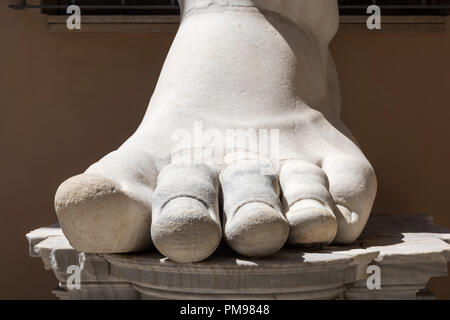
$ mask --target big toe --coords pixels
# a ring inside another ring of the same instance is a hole
[[[58,219],[65,235],[73,247],[79,251],[99,253],[113,253],[137,251],[147,248],[151,245],[149,230],[151,219],[150,207],[143,201],[139,201],[126,194],[115,182],[100,175],[88,174],[80,174],[69,179],[62,183],[55,194],[55,207]]]

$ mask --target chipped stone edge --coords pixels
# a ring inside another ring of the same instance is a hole
[[[345,277],[343,285],[348,287],[339,297],[345,297],[348,292],[358,297],[369,298],[380,298],[387,294],[378,292],[371,293],[363,290],[359,283],[366,280],[368,276],[366,272],[368,266],[372,264],[395,266],[420,264],[420,263],[437,265],[436,272],[425,276],[425,280],[437,276],[445,276],[447,272],[447,263],[450,259],[450,232],[437,234],[424,230],[423,234],[414,241],[407,237],[402,247],[428,245],[429,249],[422,252],[402,252],[403,248],[394,246],[361,248],[355,247],[344,251],[332,252],[337,261],[327,261],[327,269],[344,268]],[[87,262],[92,267],[85,270],[89,275],[83,283],[85,289],[101,287],[129,287],[139,291],[143,288],[148,291],[162,291],[157,288],[145,287],[145,283],[133,283],[112,277],[110,273],[110,265],[119,265],[125,268],[167,273],[180,272],[180,265],[171,262],[164,264],[148,266],[144,261],[131,262],[126,259],[114,259],[122,255],[102,255],[88,254]],[[60,282],[60,288],[67,291],[65,282],[67,275],[58,268],[58,255],[79,256],[78,252],[72,248],[63,234],[57,223],[48,227],[40,228],[30,232],[26,235],[29,245],[30,257],[41,257],[47,270],[52,270]],[[241,266],[228,267],[229,270],[233,269],[238,272],[250,269],[268,275],[281,272],[279,266],[284,273],[292,267],[284,268],[280,265],[274,265],[268,268],[245,263]],[[200,267],[201,263],[196,266],[181,267],[186,272],[191,272],[197,274],[217,274],[222,267],[228,269],[219,263],[205,268]],[[323,268],[325,264],[321,262],[303,263],[301,269],[304,274],[320,267]],[[389,285],[386,291],[395,296],[395,292],[407,289],[407,285],[393,286]],[[432,226],[433,217],[426,215],[418,215],[429,223],[426,227]],[[413,289],[422,285],[426,287],[426,282],[409,285]],[[169,287],[167,292],[161,296],[175,296],[176,292],[170,293]],[[103,265],[101,271],[92,265]],[[421,298],[420,289],[416,298]],[[58,291],[58,296],[65,296]],[[294,297],[299,293],[292,292]],[[241,296],[247,296],[244,292]],[[427,298],[432,297],[428,293]],[[338,259],[339,255],[343,259]],[[249,298],[253,295],[249,294]]]

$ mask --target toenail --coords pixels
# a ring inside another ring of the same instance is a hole
[[[334,239],[337,232],[337,222],[334,213],[329,209],[322,207],[304,207],[305,204],[297,203],[292,205],[286,215],[289,222],[290,227],[289,242],[292,244],[330,244]]]
[[[280,250],[286,241],[288,236],[289,228],[287,221],[281,214],[267,204],[258,202],[252,202],[242,206],[226,224],[225,234],[227,242],[234,250],[243,255],[248,256],[261,256],[273,254]]]
[[[153,241],[157,249],[164,255],[174,261],[183,263],[200,261],[205,259],[211,255],[219,245],[222,231],[219,223],[213,218],[214,214],[201,202],[193,198],[187,197],[180,197],[171,200],[167,203],[152,223],[151,232]]]

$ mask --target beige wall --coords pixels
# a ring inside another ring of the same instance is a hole
[[[28,257],[25,233],[35,228],[53,223],[56,219],[53,208],[53,196],[58,184],[68,177],[83,170],[92,162],[118,146],[135,128],[142,118],[173,35],[161,33],[128,35],[124,34],[97,34],[47,33],[43,18],[36,10],[18,11],[9,10],[3,3],[0,7],[0,105],[2,111],[0,117],[0,200],[2,219],[0,230],[2,257],[0,264],[0,298],[52,298],[50,291],[58,285],[51,272],[43,270],[42,261]],[[431,213],[437,222],[450,228],[450,213],[447,206],[450,178],[449,124],[450,114],[450,35],[415,33],[374,34],[367,32],[339,33],[332,46],[342,82],[344,118],[377,170],[379,181],[379,192],[375,207],[375,212],[392,213]],[[450,298],[450,279],[432,280],[432,288],[440,298]]]

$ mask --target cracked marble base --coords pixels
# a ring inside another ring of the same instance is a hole
[[[431,215],[372,215],[360,239],[352,245],[340,246],[327,246],[320,249],[293,247],[286,247],[274,255],[260,259],[241,258],[223,244],[212,257],[200,263],[180,264],[169,261],[153,249],[147,252],[136,254],[86,254],[78,252],[70,246],[58,225],[37,229],[27,234],[31,256],[42,258],[46,269],[52,270],[59,281],[59,287],[53,293],[61,299],[423,299],[434,298],[425,288],[430,278],[447,276],[447,263],[450,259],[450,230],[434,224]],[[367,286],[367,268],[372,265],[378,265],[381,273],[381,289],[369,290]],[[80,289],[69,289],[70,275],[67,270],[72,264],[82,268]]]

